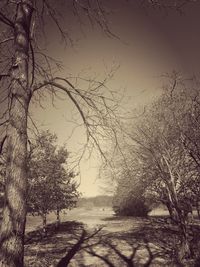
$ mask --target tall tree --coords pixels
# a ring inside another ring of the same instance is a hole
[[[85,147],[91,148],[95,146],[101,151],[98,135],[102,138],[103,131],[108,129],[111,121],[115,118],[116,103],[113,99],[113,92],[108,90],[105,86],[107,79],[111,78],[114,73],[109,73],[107,78],[102,81],[84,79],[85,87],[81,90],[78,85],[74,86],[72,80],[62,77],[53,76],[52,69],[59,64],[44,53],[44,50],[39,46],[38,41],[42,43],[42,36],[44,36],[44,25],[50,18],[56,26],[64,40],[69,40],[68,33],[63,30],[58,15],[57,8],[59,5],[59,10],[63,10],[63,5],[68,9],[68,3],[62,1],[32,0],[11,1],[3,0],[0,4],[0,23],[3,30],[0,41],[1,49],[0,51],[2,59],[0,68],[1,72],[0,79],[3,89],[1,94],[2,98],[2,115],[0,119],[0,123],[2,140],[0,147],[0,152],[5,145],[7,150],[6,163],[5,188],[3,218],[0,231],[0,267],[16,267],[23,266],[25,219],[26,221],[27,177],[27,125],[30,115],[28,110],[30,102],[37,93],[40,97],[40,92],[45,89],[54,98],[57,94],[59,89],[66,94],[66,97],[70,99],[79,113],[84,123],[87,137],[87,143]],[[83,1],[71,1],[70,5],[74,7],[73,11],[78,15],[82,12],[88,17],[101,26],[104,31],[109,34],[104,11],[99,4],[99,1],[95,0],[92,4],[81,2]],[[82,77],[77,77],[76,82],[82,80]]]
[[[6,131],[7,157],[5,193],[5,204],[3,212],[3,220],[1,224],[0,239],[0,266],[23,266],[23,247],[26,213],[27,172],[26,164],[27,160],[27,128],[28,108],[31,96],[31,89],[29,85],[28,71],[29,59],[30,37],[30,29],[33,10],[33,1],[25,0],[17,4],[17,10],[15,13],[15,19],[11,20],[7,14],[2,13],[2,7],[0,14],[0,21],[10,28],[12,32],[13,44],[13,48],[14,50],[10,72],[10,95],[9,112],[8,116],[9,120],[7,124]]]

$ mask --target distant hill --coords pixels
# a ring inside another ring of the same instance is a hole
[[[86,208],[95,207],[112,207],[112,203],[113,197],[111,196],[103,195],[99,195],[101,196],[92,197],[88,197],[80,198],[77,203],[77,207],[88,207]]]

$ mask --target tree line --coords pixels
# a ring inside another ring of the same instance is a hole
[[[89,208],[96,207],[101,207],[105,208],[108,207],[112,207],[112,196],[104,195],[98,195],[100,196],[90,197],[80,197],[77,202],[77,207],[85,207]]]

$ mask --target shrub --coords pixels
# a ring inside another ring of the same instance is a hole
[[[147,206],[143,197],[140,198],[131,196],[132,197],[128,197],[125,199],[121,199],[121,201],[116,201],[117,202],[116,204],[114,199],[114,203],[113,207],[114,211],[117,215],[127,216],[142,217],[146,217],[151,209]]]

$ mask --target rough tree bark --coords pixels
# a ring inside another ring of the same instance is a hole
[[[27,158],[27,123],[28,109],[31,93],[28,84],[28,65],[29,59],[28,55],[30,42],[29,39],[29,32],[33,8],[32,8],[32,0],[24,0],[19,1],[15,20],[13,24],[14,40],[14,54],[11,72],[11,100],[9,118],[9,122],[7,130],[7,159],[6,174],[5,197],[5,201],[0,232],[0,267],[23,267],[24,235],[26,216],[26,202],[27,180],[26,160]]]

